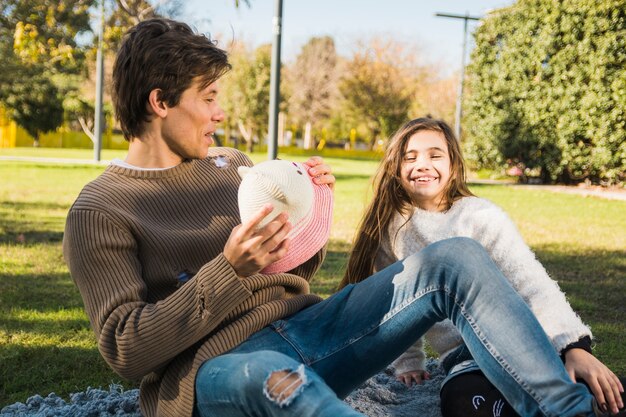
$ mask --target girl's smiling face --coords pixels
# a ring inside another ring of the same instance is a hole
[[[451,178],[451,163],[447,144],[443,133],[430,130],[421,130],[410,136],[403,154],[400,170],[400,181],[409,196],[413,204],[425,210],[432,211],[443,211],[447,209],[447,204],[445,195],[448,184]]]

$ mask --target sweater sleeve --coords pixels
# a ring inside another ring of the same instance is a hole
[[[389,243],[386,239],[381,245],[376,255],[374,262],[374,272],[377,272],[398,261],[397,257],[393,254],[389,246]]]
[[[223,318],[243,301],[250,297],[251,293],[237,275],[225,258],[220,254],[203,266],[194,277],[169,296],[155,303],[147,303],[147,287],[142,278],[142,269],[136,254],[138,250],[137,242],[129,231],[120,227],[101,213],[90,210],[71,210],[67,218],[63,244],[64,255],[72,276],[84,300],[85,308],[97,338],[99,349],[106,362],[123,378],[136,379],[158,369],[211,332]]]
[[[426,355],[423,346],[423,337],[418,340],[392,363],[396,376],[411,371],[420,371],[425,370],[425,361]]]
[[[505,276],[530,307],[550,339],[555,349],[559,352],[567,346],[585,336],[591,337],[591,331],[582,321],[580,317],[575,313],[555,280],[550,277],[545,269],[525,242],[514,224],[506,214],[498,207],[489,203],[489,207],[478,210],[473,217],[477,219],[474,232],[474,238],[484,246]]]

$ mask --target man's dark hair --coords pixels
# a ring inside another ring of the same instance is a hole
[[[216,42],[201,34],[195,33],[187,24],[167,19],[158,18],[142,21],[127,32],[118,51],[113,71],[113,102],[117,119],[120,123],[124,136],[128,140],[143,133],[144,124],[150,120],[147,105],[150,92],[155,89],[161,89],[159,97],[169,106],[176,106],[179,102],[182,94],[197,77],[200,81],[200,89],[205,88],[231,69],[226,52],[216,46]]]

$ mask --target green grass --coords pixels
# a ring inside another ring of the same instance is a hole
[[[97,165],[69,165],[0,161],[0,300],[0,408],[38,393],[44,395],[53,392],[67,398],[69,393],[121,382],[128,388],[136,387],[135,383],[123,381],[111,371],[101,359],[79,295],[70,278],[60,251],[65,216],[71,204],[84,184],[97,176],[104,168]],[[626,375],[626,215],[626,202],[494,185],[473,185],[472,191],[501,205],[515,221],[523,235],[553,277],[557,279],[583,320],[592,326],[597,343],[596,354],[619,374]],[[332,293],[345,268],[346,254],[361,212],[368,198],[369,180],[377,162],[328,159],[337,177],[335,212],[328,255],[320,273],[312,284],[313,291],[326,296]],[[89,150],[0,150],[0,156],[10,154],[68,158],[91,159]],[[103,152],[103,159],[123,156],[123,152]],[[264,154],[255,154],[251,157],[256,162],[266,159]],[[306,156],[294,156],[294,160],[304,160]]]

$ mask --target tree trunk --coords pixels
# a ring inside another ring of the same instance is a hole
[[[246,151],[250,153],[253,151],[253,139],[254,137],[252,128],[248,129],[247,129],[241,121],[238,121],[238,127],[242,136],[246,142]]]
[[[313,143],[312,132],[311,123],[307,122],[305,126],[304,138],[303,143],[303,148],[306,149],[312,149],[313,147]]]
[[[380,132],[380,130],[376,128],[375,128],[371,130],[371,137],[369,147],[371,151],[375,150],[375,148],[377,144],[378,137]]]

